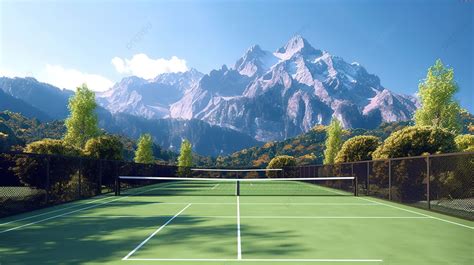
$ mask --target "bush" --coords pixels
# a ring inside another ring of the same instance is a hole
[[[123,145],[119,138],[115,136],[108,135],[104,135],[95,138],[89,139],[86,144],[84,150],[85,155],[96,159],[117,160],[123,160]]]
[[[45,157],[18,156],[15,161],[15,166],[13,170],[18,177],[21,183],[30,187],[39,188],[41,189],[46,187],[46,168]],[[24,152],[28,153],[43,154],[70,156],[81,156],[81,150],[60,140],[44,139],[44,140],[33,142],[29,144],[25,147]],[[71,167],[66,164],[62,164],[54,168],[55,171],[59,171]]]
[[[287,167],[294,167],[298,164],[296,164],[296,159],[291,156],[283,155],[281,156],[277,156],[272,159],[269,163],[267,167],[267,169],[281,169]],[[277,177],[278,173],[274,171],[270,171],[266,173],[268,177]]]
[[[336,157],[335,162],[337,163],[348,162],[363,161],[372,159],[372,154],[377,148],[380,144],[379,138],[374,136],[356,136],[351,138],[344,143],[341,148]]]
[[[48,154],[68,156],[79,156],[82,154],[81,150],[71,145],[66,143],[63,140],[45,139],[44,140],[36,141],[29,144],[25,147],[24,152],[29,153],[44,154]]]
[[[455,141],[457,147],[459,151],[466,152],[474,152],[474,135],[468,134],[463,134],[465,135],[460,135],[456,136]]]
[[[455,141],[455,135],[445,129],[426,126],[418,127],[420,126],[411,126],[395,132],[388,137],[381,146],[380,146],[374,151],[372,155],[374,159],[383,159],[397,157],[417,156],[425,154],[446,153],[455,152],[457,149]]]

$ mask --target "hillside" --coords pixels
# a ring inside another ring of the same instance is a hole
[[[273,141],[265,143],[262,147],[253,147],[239,151],[227,156],[221,156],[216,159],[216,162],[219,167],[266,167],[269,162],[274,156],[281,155],[289,155],[295,157],[299,165],[310,164],[322,164],[323,160],[323,152],[325,148],[326,130],[325,126],[317,125],[308,132],[292,138],[282,141]],[[372,130],[366,129],[349,129],[345,130],[343,140],[346,140],[354,136],[361,135],[371,135],[376,136],[383,140],[392,133],[412,124],[411,120],[399,122],[384,123]],[[461,120],[463,127],[462,134],[474,134],[474,116],[466,111],[462,113]]]

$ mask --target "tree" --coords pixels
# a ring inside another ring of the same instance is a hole
[[[421,103],[421,107],[415,113],[414,117],[416,126],[433,126],[447,129],[454,132],[458,132],[461,130],[460,117],[461,109],[459,105],[453,98],[454,94],[458,91],[458,87],[454,79],[454,70],[451,68],[446,68],[439,58],[435,64],[429,68],[425,81],[419,85],[419,95]]]
[[[395,132],[388,137],[383,143],[383,144],[376,149],[373,154],[373,159],[384,159],[398,157],[419,156],[428,153],[430,154],[455,152],[457,149],[454,139],[455,137],[454,133],[442,128],[425,126],[421,127],[417,126],[411,126]]]
[[[295,171],[291,169],[297,165],[296,160],[293,156],[283,155],[280,156],[277,156],[272,159],[269,163],[267,167],[267,169],[279,169],[288,168],[285,173],[287,173],[286,176],[290,176],[287,174],[290,173],[290,174]],[[277,177],[279,174],[276,172],[270,171],[266,173],[268,177]]]
[[[356,136],[344,142],[342,146],[335,159],[336,163],[350,162],[370,160],[372,159],[372,154],[377,148],[380,144],[379,138],[374,136]]]
[[[459,151],[466,152],[474,152],[474,135],[470,134],[463,134],[465,135],[460,135],[456,136],[455,141],[457,147]]]
[[[99,134],[98,119],[95,110],[97,105],[95,101],[95,93],[89,89],[85,83],[82,86],[78,87],[74,96],[69,99],[69,104],[68,106],[70,113],[69,117],[65,120],[65,125],[67,129],[64,139],[66,142],[79,148],[83,148],[88,139],[95,137]]]
[[[343,130],[342,126],[340,122],[337,118],[334,117],[331,122],[330,124],[327,128],[327,136],[325,144],[326,150],[325,148],[324,155],[324,164],[333,164],[335,160],[335,158],[342,144],[342,138]]]
[[[152,138],[150,134],[145,134],[141,135],[138,141],[137,148],[135,155],[134,161],[137,163],[145,163],[149,164],[154,163],[153,148],[153,143]]]
[[[84,150],[85,155],[96,159],[117,160],[123,160],[123,145],[119,138],[115,136],[107,135],[101,136],[89,139],[86,144]]]
[[[192,165],[192,146],[190,142],[186,139],[182,141],[182,142],[180,150],[180,154],[178,158],[178,174],[183,177],[188,176],[191,174],[190,168]]]
[[[182,142],[180,150],[180,154],[178,158],[178,166],[181,167],[191,167],[192,165],[192,146],[190,142],[186,139],[182,141]]]

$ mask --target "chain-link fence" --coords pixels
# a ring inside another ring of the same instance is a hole
[[[345,177],[352,176],[356,177],[356,182],[340,181],[321,181],[316,184],[350,192],[354,190],[356,194],[371,196],[445,213],[473,220],[474,216],[474,152],[458,153],[355,162],[330,165],[315,165],[289,168],[285,168],[283,172],[275,175],[250,175],[254,172],[244,175],[240,174],[238,178],[279,177]],[[150,164],[139,164],[131,162],[88,159],[90,158],[16,153],[0,154],[0,217],[116,191],[117,176],[167,176],[174,177],[185,176],[202,177],[195,172],[174,166]],[[121,189],[125,190],[135,186],[130,182],[120,182]],[[219,174],[216,178],[225,176]]]
[[[79,157],[73,157],[53,155],[47,155],[12,153],[0,154],[0,217],[80,199],[94,196],[114,191],[115,185],[116,174],[114,170],[116,166],[117,161],[98,160]]]
[[[299,175],[307,177],[352,176],[357,177],[357,194],[371,196],[422,208],[429,209],[456,216],[474,220],[474,152],[466,152],[464,153],[457,153],[397,158],[326,165],[316,165],[299,167]]]

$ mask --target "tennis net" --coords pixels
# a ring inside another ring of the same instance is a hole
[[[229,196],[237,195],[244,196],[344,196],[356,195],[356,179],[353,177],[339,177],[335,176],[321,177],[302,177],[286,172],[282,169],[188,169],[186,173],[168,176],[118,176],[118,194],[126,195],[161,196]]]

